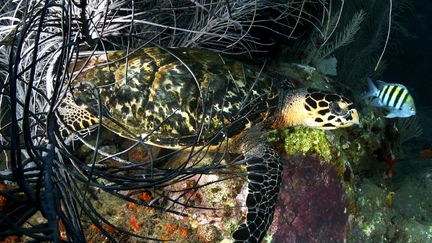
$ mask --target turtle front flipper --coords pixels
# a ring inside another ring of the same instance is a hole
[[[281,183],[282,164],[279,156],[277,152],[269,146],[265,144],[259,144],[243,152],[246,160],[247,158],[248,188],[248,193],[246,203],[248,210],[246,222],[240,225],[238,229],[233,234],[234,242],[261,242],[272,222],[275,206]]]

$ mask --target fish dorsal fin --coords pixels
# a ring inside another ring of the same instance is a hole
[[[381,80],[378,80],[376,81],[378,90],[383,90],[381,89],[387,85],[389,85],[389,83],[387,83]]]
[[[379,80],[377,80],[378,88],[380,90],[387,85],[395,86],[396,87],[400,87],[400,88],[408,90],[403,84],[395,83],[389,83]]]
[[[407,87],[405,85],[401,84],[392,84],[395,86],[400,87],[407,90],[408,91]]]
[[[368,86],[368,91],[363,94],[362,98],[363,100],[370,99],[372,97],[376,97],[379,91],[379,90],[376,86],[374,82],[369,78],[367,78]]]

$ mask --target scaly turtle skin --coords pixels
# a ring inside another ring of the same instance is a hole
[[[165,148],[178,149],[194,145],[217,145],[228,138],[228,150],[233,153],[242,153],[247,161],[248,180],[247,219],[233,234],[234,240],[240,242],[261,242],[272,221],[276,201],[280,186],[282,165],[278,153],[263,141],[259,135],[266,130],[301,125],[323,129],[334,129],[340,127],[347,127],[358,123],[358,115],[351,102],[342,96],[311,89],[292,90],[287,81],[263,73],[259,70],[208,51],[178,48],[174,49],[145,48],[126,55],[123,50],[93,57],[86,62],[79,63],[75,66],[76,74],[72,91],[59,107],[59,115],[64,124],[64,131],[78,131],[98,124],[99,107],[92,91],[96,86],[100,95],[102,104],[103,125],[124,137],[136,140],[142,138],[146,143]]]

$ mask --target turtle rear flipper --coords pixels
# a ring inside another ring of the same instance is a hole
[[[281,183],[282,164],[279,156],[277,152],[269,146],[265,144],[259,144],[244,153],[245,158],[248,160],[247,166],[248,180],[248,193],[246,203],[248,210],[246,222],[239,226],[239,227],[233,234],[234,242],[261,242],[272,222],[275,206]]]

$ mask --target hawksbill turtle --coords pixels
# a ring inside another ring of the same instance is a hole
[[[259,136],[265,130],[301,125],[322,129],[333,129],[358,124],[359,118],[353,103],[343,96],[312,89],[293,89],[285,79],[266,74],[255,68],[211,52],[202,50],[181,48],[162,49],[158,48],[144,48],[128,54],[124,51],[117,51],[102,55],[94,56],[83,64],[75,64],[76,71],[71,91],[58,108],[58,114],[66,134],[98,125],[100,110],[104,118],[102,124],[123,137],[135,140],[142,139],[147,144],[170,149],[180,149],[188,146],[203,145],[216,145],[228,140],[228,152],[242,154],[247,161],[248,192],[246,203],[248,211],[246,220],[232,235],[235,242],[261,242],[272,222],[274,209],[280,186],[282,165],[278,153]],[[89,84],[98,89],[102,110],[89,91]]]

